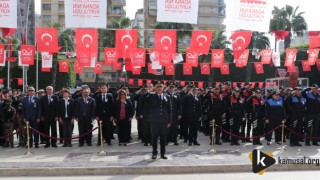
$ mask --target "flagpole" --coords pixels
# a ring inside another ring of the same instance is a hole
[[[7,76],[8,77],[7,80],[7,87],[9,90],[10,86],[10,61],[8,61],[8,65]],[[9,51],[9,53],[10,53],[10,52]]]
[[[36,48],[37,51],[35,52],[37,53],[36,58],[36,93],[38,90],[38,80],[39,76],[38,78],[39,74],[39,65],[38,58],[39,60],[38,46]]]
[[[25,37],[26,45],[28,45],[28,29],[29,15],[30,3],[31,5],[30,0],[28,0],[27,12],[25,29]],[[23,66],[23,75],[25,78],[23,80],[23,88],[24,88],[22,92],[26,92],[26,89],[25,89],[28,85],[28,79],[27,72],[28,74],[28,69],[25,69],[25,66]]]

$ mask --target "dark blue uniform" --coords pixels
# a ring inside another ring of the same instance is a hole
[[[266,114],[265,112],[266,119],[270,120],[269,121],[267,131],[268,132],[274,128],[280,125],[281,125],[283,119],[284,121],[285,117],[285,112],[283,102],[280,98],[277,100],[271,99],[267,101],[266,108]],[[275,132],[275,140],[277,143],[281,141],[281,128],[278,128]],[[269,143],[271,141],[272,133],[268,135],[267,134],[266,138]]]

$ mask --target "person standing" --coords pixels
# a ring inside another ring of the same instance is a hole
[[[65,89],[61,92],[63,92],[63,98],[59,100],[58,105],[58,114],[59,122],[62,124],[63,128],[63,137],[66,138],[71,138],[72,136],[72,124],[74,124],[74,100],[70,98],[70,91],[67,89]],[[63,147],[72,147],[71,140],[72,139],[68,140],[65,140],[64,143]]]
[[[53,87],[51,86],[47,86],[46,88],[46,92],[47,94],[40,99],[41,105],[42,114],[42,118],[44,122],[44,128],[45,132],[44,133],[48,136],[50,136],[50,132],[51,132],[51,136],[55,138],[57,137],[57,123],[58,117],[57,119],[58,113],[58,100],[59,102],[58,96],[54,95],[53,92]],[[50,147],[50,139],[45,137],[46,145],[43,147],[46,148]],[[58,141],[55,139],[51,139],[51,146],[53,147],[57,147],[56,142]],[[62,125],[60,131],[60,124],[59,126],[60,138],[64,137],[63,136]]]
[[[233,92],[233,94],[230,99],[231,105],[231,115],[232,119],[230,119],[231,131],[232,134],[239,136],[240,134],[240,132],[239,132],[241,124],[245,115],[244,110],[244,103],[245,99],[240,96],[240,89],[236,87]],[[240,145],[237,137],[232,136],[231,139],[231,145]]]
[[[78,98],[75,103],[75,115],[76,119],[78,122],[79,135],[81,135],[88,132],[92,130],[92,121],[94,120],[95,114],[95,100],[89,96],[90,92],[90,88],[84,88],[82,91],[82,97]],[[82,147],[84,144],[85,140],[88,146],[92,146],[92,133],[88,133],[86,136],[79,138],[79,147]]]
[[[169,128],[172,122],[172,117],[171,106],[170,97],[163,94],[163,84],[157,84],[155,88],[156,88],[156,93],[149,94],[146,98],[146,105],[148,108],[148,120],[150,123],[151,128],[152,144],[153,151],[152,154],[152,159],[156,159],[158,151],[157,152],[158,140],[159,136],[160,138],[160,148],[161,158],[164,159],[168,159],[165,155],[167,128]]]
[[[115,115],[117,122],[118,130],[119,146],[123,146],[121,145],[127,146],[127,144],[130,140],[130,124],[132,120],[134,113],[134,109],[131,100],[127,98],[127,94],[125,90],[119,90],[117,98],[115,104]]]
[[[114,107],[114,100],[112,94],[108,93],[108,84],[104,84],[100,86],[100,94],[96,96],[95,100],[96,104],[95,112],[96,118],[99,122],[102,121],[102,132],[103,132],[102,136],[108,145],[113,145],[111,144],[111,140],[113,133],[113,123],[115,110]],[[100,129],[99,127],[98,136],[98,145],[101,145],[100,134]],[[100,127],[100,122],[99,125]]]
[[[188,123],[188,134],[189,146],[192,146],[192,144],[197,146],[201,146],[200,145],[197,140],[198,128],[198,123],[201,119],[202,108],[201,107],[201,103],[198,97],[197,96],[198,90],[199,89],[194,87],[189,94],[182,99],[182,113],[183,119],[187,121]]]
[[[4,106],[2,110],[2,118],[4,122],[4,135],[7,136],[5,140],[6,141],[4,145],[4,147],[9,147],[14,148],[13,143],[13,136],[10,135],[14,132],[13,131],[14,121],[16,117],[16,112],[15,108],[11,105],[12,101],[10,98],[4,100]]]
[[[248,100],[252,95],[251,83],[247,83],[245,84],[245,88],[241,93],[241,97],[243,97],[245,101],[244,103],[245,117],[242,122],[241,125],[241,130],[240,135],[244,137],[246,136],[247,138],[250,137],[251,128],[252,124],[253,117],[252,110],[252,102],[248,101]],[[253,142],[249,139],[245,139],[247,140],[242,140],[242,142]],[[246,130],[246,135],[245,132],[245,128]]]
[[[147,92],[145,87],[142,87],[141,89],[136,92],[134,97],[136,102],[137,102],[136,111],[137,128],[138,130],[138,139],[140,139],[143,144],[145,141],[144,134],[144,130],[143,126],[144,122],[143,123],[143,118],[139,117],[144,114],[140,111],[141,103],[142,103],[141,101],[141,97],[145,95]]]
[[[26,96],[23,100],[22,108],[23,116],[23,120],[26,124],[27,120],[29,122],[29,126],[35,129],[35,130],[39,130],[39,124],[41,116],[41,107],[40,100],[39,98],[35,96],[35,89],[32,87],[28,87],[28,96]],[[33,146],[33,142],[35,144],[35,148],[39,148],[39,134],[34,132],[31,128],[30,131],[30,139],[29,143],[31,148]]]

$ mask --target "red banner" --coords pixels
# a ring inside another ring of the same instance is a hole
[[[163,51],[159,52],[160,56],[159,57],[159,64],[163,66],[167,66],[171,64],[172,64],[172,53]]]
[[[18,85],[21,86],[23,85],[23,78],[18,78]]]
[[[146,49],[140,48],[138,49],[132,49],[131,52],[132,66],[134,67],[138,66],[143,67],[145,67],[145,61],[146,53]]]
[[[255,84],[257,83],[253,82],[250,82],[251,84],[251,88],[254,89],[255,88]]]
[[[318,57],[319,53],[319,49],[309,49],[308,52],[308,65],[314,65]]]
[[[0,44],[0,64],[5,64],[5,57],[6,59],[5,55],[6,57],[5,52],[5,48],[4,44]]]
[[[42,66],[41,71],[42,72],[50,72],[51,70],[51,68],[43,68]]]
[[[60,61],[59,62],[59,72],[68,72],[69,70],[69,61],[67,60],[62,60]]]
[[[303,60],[301,61],[302,65],[302,70],[305,71],[311,71],[311,68],[309,64],[308,65],[308,60]]]
[[[233,45],[232,43],[234,54],[235,61],[236,60],[238,60],[240,56],[241,56],[248,46],[250,44],[252,33],[251,31],[236,31],[232,33],[232,36],[231,34]]]
[[[122,68],[122,62],[117,62],[113,64],[113,70],[121,70]]]
[[[293,62],[292,65],[287,67],[287,72],[293,73],[297,72],[297,68]]]
[[[21,63],[24,65],[34,65],[34,52],[35,54],[34,49],[35,49],[34,46],[30,45],[21,45]]]
[[[89,66],[91,65],[91,61],[93,58],[97,59],[98,51],[98,30],[96,29],[89,29],[77,28],[75,31],[76,48],[77,60],[80,65],[85,66]]]
[[[203,82],[198,82],[198,88],[202,88],[201,89],[204,87],[203,84],[204,86]]]
[[[220,68],[221,74],[225,75],[229,75],[230,73],[229,68],[229,64],[227,63],[223,63],[223,64]]]
[[[192,67],[187,65],[188,64],[183,64],[183,75],[192,75]]]
[[[128,84],[130,85],[134,85],[134,79],[128,79]]]
[[[83,73],[84,69],[84,67],[79,64],[78,61],[75,61],[74,64],[74,70],[76,74],[78,74]]]
[[[38,52],[44,52],[57,53],[60,49],[60,47],[58,45],[58,33],[56,28],[36,28],[36,40],[37,44]]]
[[[193,32],[192,30],[192,35],[190,47],[190,51],[191,49],[192,51],[207,55],[209,52],[209,51],[211,44],[213,33],[213,31],[212,31],[194,30]]]
[[[259,87],[261,90],[263,88],[264,82],[259,82],[258,88]]]
[[[234,88],[238,86],[237,83],[238,82],[233,82],[232,87]]]
[[[210,64],[208,63],[202,63],[200,64],[201,74],[206,75],[210,75]]]
[[[319,48],[320,46],[320,31],[309,31],[309,48],[311,49],[315,48]]]
[[[255,70],[256,70],[256,74],[264,74],[264,68],[262,63],[260,62],[254,62]]]
[[[138,86],[143,86],[143,80],[142,79],[138,79]]]
[[[180,86],[184,87],[185,85],[185,81],[180,81]]]
[[[187,49],[186,52],[186,63],[188,66],[197,67],[198,67],[198,53],[190,49]]]
[[[4,79],[2,78],[0,78],[0,84],[3,85],[4,85]]]
[[[239,68],[247,66],[247,63],[249,55],[249,50],[245,50],[241,55],[236,61],[236,67],[241,67]]]
[[[175,75],[175,68],[174,64],[169,64],[171,65],[165,66],[165,71],[166,75]]]
[[[225,56],[224,53],[225,50],[223,49],[213,49],[212,52],[211,63],[211,67],[214,68],[220,68],[223,64]]]
[[[271,63],[273,50],[271,49],[265,49],[261,51],[261,64],[269,64]]]
[[[104,51],[105,63],[107,66],[111,66],[118,62],[119,52],[118,54],[118,49],[114,48],[104,48]]]
[[[132,74],[135,75],[140,75],[141,73],[141,68],[139,67],[132,67]]]
[[[119,57],[122,58],[130,58],[130,51],[131,49],[135,49],[137,48],[138,36],[138,31],[136,30],[116,30],[116,48],[120,49],[119,50]]]
[[[172,53],[176,53],[176,31],[174,30],[155,30],[155,36],[154,34],[155,40],[155,50],[159,51],[163,51]]]
[[[286,57],[284,66],[290,67],[294,62],[296,58],[297,50],[298,49],[286,49]]]
[[[151,80],[147,80],[146,83],[148,85],[152,83],[152,81]],[[165,84],[165,83],[164,82],[164,84]]]
[[[101,62],[96,62],[95,65],[94,70],[94,74],[102,74],[103,72],[103,63]]]

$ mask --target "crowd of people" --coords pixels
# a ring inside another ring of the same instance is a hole
[[[273,138],[272,133],[263,136],[274,129],[274,142],[281,145],[281,128],[276,128],[284,122],[295,134],[285,131],[285,139],[289,139],[291,146],[300,146],[304,140],[306,146],[319,146],[318,142],[320,123],[320,90],[317,83],[303,89],[299,87],[287,88],[280,87],[278,91],[272,90],[252,89],[250,83],[246,83],[243,87],[232,88],[230,81],[220,85],[203,89],[199,89],[190,84],[182,88],[169,83],[165,85],[158,83],[154,85],[150,83],[135,92],[130,92],[128,86],[123,86],[115,92],[111,93],[107,84],[103,84],[94,92],[86,85],[71,95],[69,88],[65,88],[57,92],[50,85],[36,93],[34,87],[29,87],[24,95],[20,90],[2,89],[0,119],[0,136],[8,136],[4,139],[0,139],[0,146],[14,148],[14,136],[9,136],[16,130],[19,147],[24,147],[27,143],[25,124],[28,120],[30,127],[30,147],[39,148],[39,144],[44,144],[44,148],[57,147],[58,140],[65,147],[72,147],[71,139],[75,121],[78,121],[79,135],[86,134],[78,139],[80,148],[86,144],[92,147],[92,133],[87,133],[92,130],[94,120],[102,123],[102,141],[99,132],[97,146],[103,141],[109,145],[116,141],[114,134],[117,134],[118,146],[126,146],[132,141],[131,126],[133,118],[137,119],[138,137],[145,146],[153,145],[153,160],[157,155],[157,142],[160,138],[160,146],[161,158],[165,159],[165,146],[171,142],[178,147],[179,138],[190,146],[201,146],[197,140],[198,133],[201,132],[208,136],[208,143],[219,145],[223,143],[231,143],[231,145],[238,145],[242,142],[251,143],[255,145],[263,145],[259,138],[265,138],[267,146],[271,144]],[[35,133],[32,129],[39,131],[54,138],[48,138]],[[213,119],[216,126],[214,137],[212,135]],[[311,137],[305,140],[296,134]],[[58,133],[60,138],[68,138],[66,139],[56,140]],[[57,131],[59,125],[59,134]]]

